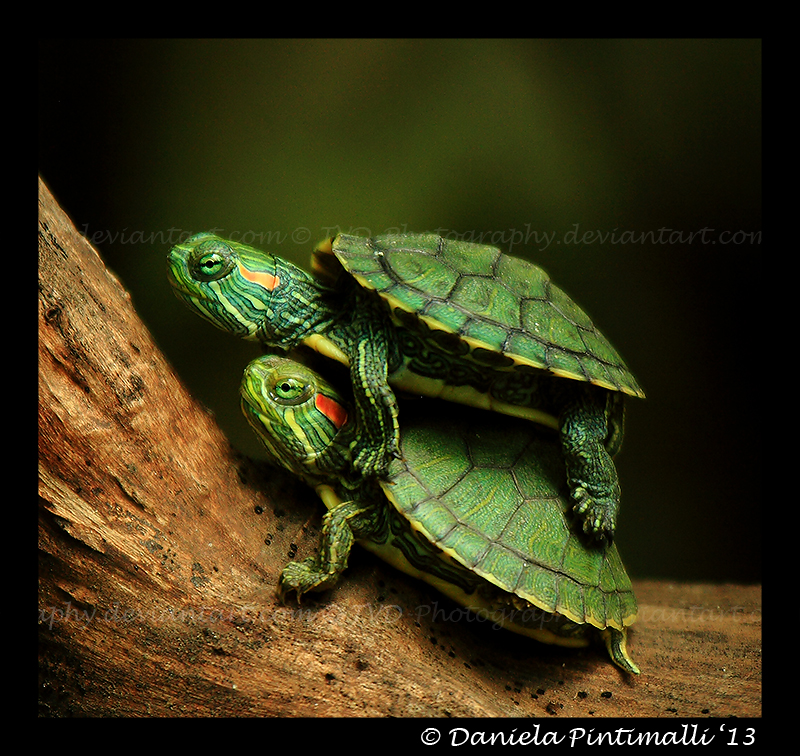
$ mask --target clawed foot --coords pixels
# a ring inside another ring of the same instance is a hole
[[[583,524],[583,531],[592,538],[601,542],[611,540],[615,531],[617,502],[607,498],[594,499],[584,487],[578,487],[573,491],[572,495],[576,502],[573,507]]]
[[[299,605],[303,595],[310,592],[321,591],[331,587],[335,581],[335,577],[318,569],[316,559],[308,558],[301,562],[289,562],[282,571],[278,586],[279,599],[286,604],[289,596],[294,593]]]

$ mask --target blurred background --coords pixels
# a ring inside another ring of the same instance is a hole
[[[176,300],[164,276],[168,247],[193,232],[215,229],[306,265],[315,242],[338,231],[375,234],[390,231],[433,231],[492,244],[539,264],[585,310],[623,356],[647,393],[647,400],[629,400],[625,443],[617,461],[624,494],[617,541],[632,577],[734,582],[761,581],[761,444],[748,382],[762,314],[752,298],[761,263],[761,42],[756,40],[46,40],[39,45],[39,172],[64,208],[128,288],[137,310],[186,384],[214,413],[233,444],[255,458],[262,452],[237,409],[241,370],[260,350],[212,328]]]

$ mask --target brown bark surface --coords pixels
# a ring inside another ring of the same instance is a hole
[[[439,595],[361,552],[353,554],[347,578],[332,592],[298,608],[279,604],[274,587],[282,566],[295,554],[309,556],[317,543],[320,507],[313,494],[281,473],[260,468],[233,451],[208,412],[187,393],[132,308],[129,296],[40,182],[39,211],[39,705],[41,716],[153,716],[636,717],[761,716],[761,587],[634,582],[642,612],[628,644],[643,674],[632,679],[611,665],[602,649],[571,650],[546,647],[471,619]]]

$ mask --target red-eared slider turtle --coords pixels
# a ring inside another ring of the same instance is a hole
[[[222,329],[262,342],[273,350],[287,351],[304,344],[350,367],[355,408],[362,431],[354,441],[355,468],[367,476],[382,476],[396,452],[399,428],[394,388],[533,419],[560,431],[571,494],[585,530],[600,539],[613,535],[619,503],[619,483],[612,458],[622,441],[623,395],[643,396],[643,392],[618,355],[585,314],[538,267],[489,246],[449,240],[433,234],[388,235],[371,238],[341,235],[318,246],[313,258],[313,276],[281,258],[204,232],[176,245],[169,253],[169,277],[176,292],[191,308]]]
[[[509,416],[501,421],[489,412],[422,400],[404,412],[399,444],[401,458],[392,459],[385,481],[361,477],[352,466],[352,436],[359,432],[358,424],[339,394],[326,381],[304,366],[277,356],[264,356],[247,365],[241,387],[242,410],[263,443],[271,461],[290,470],[315,487],[326,506],[318,557],[287,564],[280,578],[280,594],[302,594],[332,588],[346,568],[351,547],[357,541],[399,569],[428,582],[460,604],[499,625],[546,642],[569,646],[586,646],[594,635],[602,637],[614,662],[628,672],[639,673],[626,650],[627,627],[636,619],[636,600],[615,544],[588,544],[581,530],[570,526],[571,511],[562,458],[554,433]]]

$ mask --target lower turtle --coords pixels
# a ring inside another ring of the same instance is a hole
[[[350,552],[356,542],[407,574],[420,578],[483,619],[543,642],[572,647],[588,646],[595,637],[603,640],[613,662],[628,673],[640,673],[627,650],[627,629],[636,619],[638,605],[615,543],[599,544],[574,526],[563,458],[555,434],[515,418],[503,418],[486,411],[420,399],[405,407],[398,451],[385,479],[365,478],[352,464],[352,440],[360,432],[353,411],[332,385],[308,367],[277,355],[255,359],[245,369],[240,392],[243,413],[261,441],[271,462],[293,472],[316,490],[326,507],[317,556],[285,565],[278,584],[282,599],[332,588],[346,569]]]

